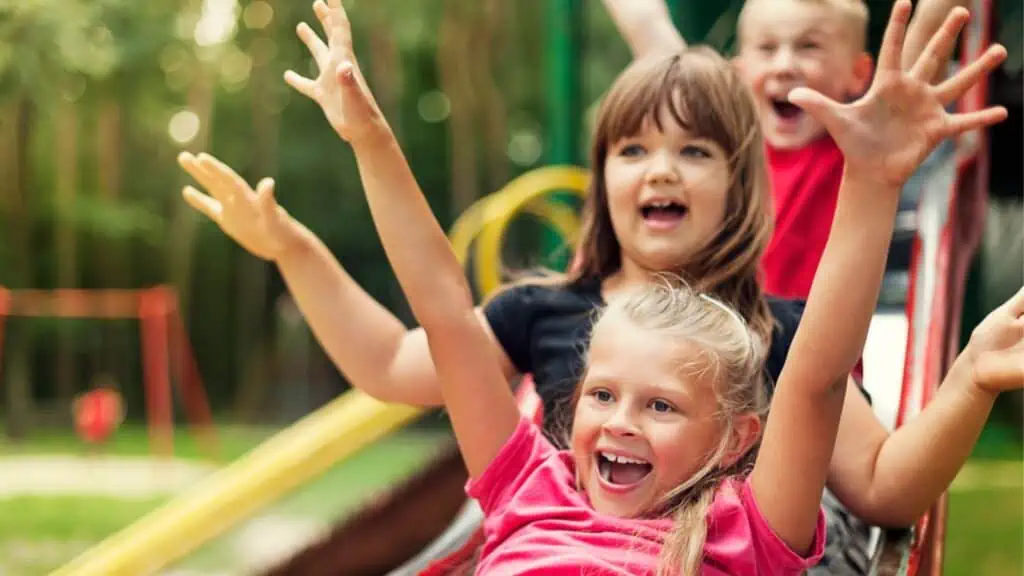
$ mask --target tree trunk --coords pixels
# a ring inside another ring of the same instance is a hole
[[[76,226],[73,218],[79,182],[78,112],[76,104],[57,94],[55,101],[55,127],[54,165],[56,170],[55,213],[54,227],[57,262],[57,288],[75,288],[79,287]],[[66,325],[61,325],[58,332],[56,356],[56,414],[66,414],[75,393],[75,363],[73,338]]]
[[[471,53],[475,56],[467,61],[471,68],[475,87],[482,96],[479,103],[478,111],[483,129],[484,142],[482,148],[487,169],[485,194],[493,192],[506,184],[509,179],[509,170],[507,153],[508,135],[507,121],[508,113],[504,97],[495,80],[494,72],[496,64],[493,54],[496,51],[500,53],[502,36],[499,31],[508,7],[506,3],[499,0],[486,0],[483,4],[476,24],[471,27],[473,31]]]
[[[121,203],[122,149],[123,144],[122,123],[122,106],[112,89],[100,99],[97,112],[96,145],[96,169],[98,197],[103,203],[116,204]],[[104,322],[102,327],[103,339],[99,369],[112,374],[116,382],[127,382],[130,377],[130,365],[126,360],[130,344],[125,331],[115,324]],[[100,263],[101,287],[122,289],[133,287],[128,258],[120,241],[100,238],[98,242],[102,244],[103,257]],[[103,302],[103,307],[108,308],[114,302]]]
[[[30,99],[20,98],[4,108],[3,148],[11,152],[5,155],[4,177],[0,183],[3,191],[5,224],[7,231],[8,247],[7,260],[9,268],[6,276],[12,288],[24,288],[30,286],[32,278],[31,261],[31,226],[33,219],[29,209],[28,192],[30,185],[30,138],[34,117],[34,111]],[[4,369],[0,376],[6,375],[4,387],[7,413],[6,419],[7,433],[12,438],[24,438],[32,424],[34,411],[31,382],[30,348],[28,339],[8,325],[5,330],[6,352],[3,358]]]
[[[471,78],[466,65],[466,55],[470,46],[466,31],[467,26],[463,4],[458,0],[447,0],[444,5],[439,34],[438,55],[438,64],[441,86],[451,102],[450,125],[452,202],[451,209],[453,215],[461,213],[479,197],[479,182],[476,151],[476,139],[474,125],[476,106]]]

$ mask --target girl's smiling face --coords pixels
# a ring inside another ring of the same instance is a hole
[[[664,498],[697,473],[721,444],[724,427],[718,416],[718,403],[705,353],[691,343],[682,343],[641,328],[621,314],[610,314],[596,325],[590,346],[587,374],[582,382],[573,422],[571,446],[580,485],[597,511],[616,516],[638,516],[662,504]]]
[[[689,132],[677,123],[669,109],[665,106],[659,111],[657,122],[646,120],[636,134],[621,139],[611,144],[604,166],[604,177],[610,221],[621,247],[623,268],[656,271],[678,269],[715,238],[723,226],[730,184],[730,170],[726,152],[714,141]]]

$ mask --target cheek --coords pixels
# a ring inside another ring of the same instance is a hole
[[[691,200],[693,204],[694,212],[700,222],[700,228],[706,230],[716,230],[721,227],[725,215],[727,202],[729,181],[728,168],[723,165],[717,165],[714,169],[709,170],[700,186],[695,189]]]

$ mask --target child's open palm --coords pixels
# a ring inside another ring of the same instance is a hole
[[[233,170],[209,154],[201,154],[197,157],[186,152],[179,155],[179,163],[209,194],[205,194],[190,186],[185,186],[183,195],[188,204],[211,219],[230,237],[255,256],[267,260],[274,260],[283,252],[288,240],[294,236],[292,220],[275,201],[273,190],[274,182],[268,177],[260,181],[255,191]]]
[[[806,110],[826,127],[844,154],[848,168],[860,177],[878,178],[881,185],[902,186],[924,159],[941,140],[1002,121],[1007,113],[1003,107],[992,107],[976,112],[949,114],[944,107],[959,98],[988,73],[999,65],[1006,56],[1005,48],[994,44],[977,60],[937,86],[928,84],[938,67],[954,50],[957,35],[970,16],[966,9],[955,8],[910,70],[903,70],[899,64],[911,8],[910,0],[900,0],[895,4],[880,50],[877,69],[872,85],[863,97],[850,104],[839,103],[803,86],[790,92],[790,101]]]
[[[995,394],[1003,391],[1024,388],[1024,288],[1021,288],[1012,298],[990,313],[974,330],[966,350],[972,365],[972,381],[982,389]]]
[[[327,44],[304,22],[298,25],[297,34],[309,50],[320,72],[315,79],[308,79],[289,69],[285,74],[284,80],[296,90],[319,104],[327,120],[340,137],[352,144],[374,129],[386,125],[383,117],[361,74],[353,52],[350,22],[340,0],[316,0],[312,6],[327,38]]]

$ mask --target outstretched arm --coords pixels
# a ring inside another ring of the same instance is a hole
[[[207,195],[188,185],[184,191],[185,201],[216,223],[226,234],[255,256],[275,263],[316,338],[337,367],[356,388],[383,401],[432,406],[442,404],[441,390],[424,331],[420,328],[408,330],[404,324],[356,283],[320,239],[277,204],[272,179],[263,179],[254,190],[233,170],[211,155],[182,153],[178,163],[205,189]],[[289,73],[287,78],[293,86],[320,103],[332,125],[341,121],[337,98],[336,64],[328,64],[338,59],[307,24],[298,25],[298,34],[322,70],[317,80],[308,80]],[[478,311],[477,317],[491,344],[491,355],[501,366],[505,376],[511,378],[516,371],[492,332],[482,313]],[[319,1],[313,8],[323,22],[328,8]]]
[[[686,48],[686,42],[672,22],[665,0],[604,0],[604,4],[621,35],[630,48],[634,58],[640,58],[659,51],[679,51]]]
[[[319,0],[314,6],[328,33],[329,45],[319,67],[329,75],[324,87],[331,93],[317,93],[315,82],[290,73],[287,81],[299,90],[320,101],[334,98],[333,106],[323,106],[337,132],[352,145],[373,220],[389,260],[417,320],[423,327],[441,386],[441,390],[463,457],[472,476],[481,475],[514,431],[520,419],[516,405],[491,343],[474,310],[471,291],[448,241],[417,184],[399,146],[366,85],[353,53],[350,25],[340,0],[331,0],[326,5]]]
[[[866,521],[884,526],[905,527],[919,519],[949,485],[967,460],[987,420],[999,391],[1024,388],[1024,288],[994,311],[976,328],[968,345],[955,361],[934,398],[919,415],[889,435],[879,423],[859,393],[851,387],[843,414],[829,486],[840,500],[855,514]],[[855,430],[846,428],[848,417],[851,421],[872,419],[877,428],[859,427]]]
[[[793,89],[788,98],[821,121],[843,151],[846,164],[832,231],[812,286],[804,318],[797,332],[772,403],[764,438],[750,481],[762,513],[779,536],[797,551],[807,550],[813,541],[820,499],[835,444],[846,386],[846,377],[861,352],[878,295],[900,188],[939,140],[1004,119],[1005,109],[990,109],[975,113],[950,115],[943,109],[998,63],[999,59],[984,58],[937,88],[926,82],[935,72],[934,64],[953,49],[955,37],[968,18],[965,10],[954,11],[928,45],[921,59],[907,72],[900,67],[900,55],[911,6],[908,0],[896,1],[879,56],[878,72],[866,96],[851,104],[840,104],[806,88]]]

